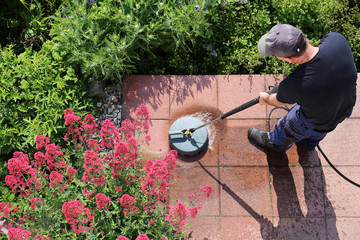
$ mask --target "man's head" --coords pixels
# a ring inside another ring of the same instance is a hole
[[[305,52],[307,44],[306,45],[307,41],[302,31],[299,29],[288,24],[278,24],[271,29],[267,34],[263,35],[259,41],[258,45],[258,49],[259,53],[263,56],[275,56],[281,59],[288,58],[295,58],[301,56]]]

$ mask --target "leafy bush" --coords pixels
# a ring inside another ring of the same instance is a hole
[[[0,45],[5,46],[11,43],[15,46],[13,48],[16,53],[20,53],[24,51],[24,47],[34,45],[33,49],[40,50],[42,44],[48,36],[50,24],[48,16],[53,15],[61,4],[63,0],[15,0],[1,0],[0,17],[0,25],[1,29],[0,34]]]
[[[160,0],[141,0],[137,1],[129,0],[122,1],[112,0],[94,1],[79,0],[67,2],[54,18],[54,22],[51,32],[59,53],[67,64],[76,68],[85,77],[108,80],[121,80],[122,76],[132,73],[135,69],[136,63],[146,64],[146,62],[151,61],[157,52],[170,53],[179,48],[187,48],[194,40],[196,36],[204,34],[203,30],[206,25],[205,17],[206,9],[205,0],[194,0],[183,3],[173,0],[164,2]]]
[[[141,143],[151,141],[147,135],[149,118],[147,109],[143,104],[135,111],[138,118],[132,122],[128,120],[124,121],[121,128],[117,129],[113,123],[107,120],[103,122],[101,127],[96,124],[93,117],[90,113],[82,120],[71,109],[66,109],[64,116],[68,131],[65,139],[68,143],[67,149],[61,148],[50,142],[50,138],[40,135],[36,137],[36,147],[39,151],[35,153],[33,158],[21,152],[15,152],[8,164],[9,173],[5,180],[9,188],[21,195],[23,201],[9,202],[0,202],[0,221],[6,219],[5,227],[9,229],[9,239],[113,239],[124,240],[134,239],[141,240],[157,239],[161,240],[181,239],[185,236],[182,231],[187,217],[195,217],[201,207],[198,201],[210,196],[213,187],[206,185],[200,188],[199,194],[190,196],[192,204],[187,206],[180,201],[171,206],[163,203],[167,191],[174,181],[173,171],[176,166],[177,153],[173,149],[163,159],[154,161],[149,160],[144,164],[141,160]],[[78,167],[68,164],[73,161]]]
[[[240,74],[242,73],[251,74],[270,69],[277,71],[284,68],[289,69],[288,64],[283,63],[275,59],[265,59],[258,54],[257,49],[257,42],[260,38],[272,25],[271,2],[266,1],[231,0],[233,1],[212,1],[208,8],[209,12],[207,19],[208,24],[203,30],[203,34],[197,37],[195,46],[191,52],[177,51],[167,56],[168,61],[164,63],[160,61],[153,64],[155,66],[161,66],[166,74]],[[148,73],[154,73],[150,71]]]
[[[176,51],[167,56],[168,62],[163,63],[160,58],[153,66],[161,66],[163,72],[167,74],[202,74],[257,74],[261,73],[278,74],[288,74],[297,66],[286,63],[275,58],[265,58],[259,55],[257,48],[257,44],[261,36],[269,31],[271,27],[279,23],[286,23],[291,24],[302,29],[312,44],[316,45],[328,32],[335,31],[342,33],[348,40],[352,48],[357,66],[360,70],[360,20],[359,2],[351,0],[347,1],[331,0],[302,0],[298,1],[286,0],[273,1],[267,0],[230,0],[226,1],[213,1],[208,16],[209,26],[203,31],[207,34],[201,35],[196,41],[195,51],[189,52]]]
[[[24,53],[17,56],[14,52],[11,46],[1,49],[0,54],[0,117],[0,155],[9,154],[16,150],[25,150],[34,145],[35,135],[44,134],[49,137],[63,136],[66,130],[62,125],[62,117],[63,109],[69,107],[81,113],[93,109],[92,104],[86,97],[86,92],[85,88],[77,78],[74,71],[71,67],[64,67],[47,54],[46,49],[51,48],[50,43],[44,46],[44,50],[38,53],[33,51],[28,47]]]

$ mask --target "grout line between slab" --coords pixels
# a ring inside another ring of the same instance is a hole
[[[323,201],[323,208],[324,216],[325,232],[325,236],[327,240],[328,238],[328,227],[326,219],[326,204],[327,196],[325,192],[326,184],[325,180],[325,176],[324,171],[320,171],[321,173],[321,185]]]
[[[219,205],[219,236],[220,240],[222,239],[222,227],[221,220],[222,216],[221,207],[221,186],[222,185],[218,184],[218,189],[219,195],[218,193]],[[218,110],[219,108],[219,85],[218,78],[216,78],[216,106]],[[219,150],[218,148],[217,155],[217,162],[218,176],[219,182],[221,182],[220,169],[220,163]]]
[[[274,236],[274,210],[272,189],[272,176],[269,172],[269,189],[270,199],[271,213],[271,217],[272,229],[272,233],[271,237],[273,240]]]
[[[339,167],[345,167],[356,168],[360,167],[360,165],[339,165],[333,164],[334,166]],[[321,167],[327,168],[331,168],[332,169],[330,165],[324,165]]]

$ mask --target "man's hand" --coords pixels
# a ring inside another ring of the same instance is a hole
[[[276,97],[277,95],[277,93],[267,94],[269,93],[264,92],[260,92],[259,95],[259,104],[262,105],[269,105],[277,107],[283,107],[287,105],[284,103],[279,102]]]
[[[259,95],[259,104],[262,105],[268,105],[269,103],[267,101],[269,97],[269,94],[265,92],[260,92]]]

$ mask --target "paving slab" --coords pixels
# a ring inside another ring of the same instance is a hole
[[[360,233],[360,228],[357,226],[360,226],[360,218],[347,218],[335,217],[333,218],[326,218],[327,232],[328,239],[333,239],[350,240],[359,239]]]
[[[265,91],[265,86],[264,77],[259,75],[249,76],[251,75],[237,75],[223,76],[219,75],[218,78],[218,93],[219,109],[224,113],[229,111],[259,96],[259,92]],[[228,119],[260,118],[264,118],[266,115],[266,109],[264,106],[256,105],[252,107],[228,117]]]
[[[321,141],[319,145],[333,165],[338,166],[360,166],[360,162],[359,158],[360,154],[360,142],[359,144],[360,136],[360,119],[354,118],[346,119],[341,123],[340,123],[335,130],[327,134],[327,136]],[[323,166],[329,166],[324,157],[320,155],[321,162]]]
[[[272,212],[271,205],[269,181],[269,172],[267,167],[220,167],[220,181],[225,185],[220,192],[221,210],[221,216],[250,216],[254,217],[267,216],[271,216]]]
[[[285,153],[271,153],[266,155],[251,145],[247,139],[247,131],[249,127],[267,128],[269,114],[273,107],[257,105],[207,126],[211,143],[208,149],[198,155],[190,157],[178,156],[175,174],[180,177],[167,194],[167,203],[178,201],[187,201],[189,194],[197,192],[202,185],[211,185],[214,189],[210,197],[202,202],[202,208],[195,218],[188,217],[189,226],[185,230],[190,239],[198,240],[297,239],[324,239],[328,240],[339,239],[359,239],[360,210],[358,200],[360,189],[352,185],[339,176],[326,162],[318,150],[308,151],[299,144],[293,146]],[[183,76],[168,75],[164,76],[130,76],[124,79],[124,116],[134,117],[135,108],[141,104],[147,104],[152,118],[149,133],[152,139],[149,146],[144,147],[144,159],[160,159],[170,150],[168,139],[168,129],[175,120],[186,115],[194,115],[203,121],[207,122],[236,107],[258,96],[259,91],[266,91],[269,85],[278,85],[285,75],[249,75]],[[341,172],[356,182],[360,182],[360,149],[359,145],[360,129],[360,98],[357,98],[357,104],[351,117],[342,123],[321,142],[321,147],[332,162]],[[273,110],[269,124],[272,130],[278,119],[285,115],[286,110]],[[360,84],[357,91],[360,96]]]
[[[170,90],[171,82],[171,76],[137,75],[128,76],[124,79],[123,90],[124,105],[123,112],[123,118],[135,118],[135,112],[137,107],[142,104],[145,104],[148,108],[152,119],[169,119]]]
[[[272,198],[273,216],[290,217],[322,217],[325,215],[324,208],[324,201],[322,181],[322,171],[320,167],[312,168],[314,167],[280,167],[271,169],[270,171],[272,178]]]
[[[178,167],[175,171],[175,176],[180,176],[174,184],[170,190],[169,199],[170,202],[181,201],[183,202],[190,201],[196,206],[202,205],[202,209],[199,212],[198,216],[219,216],[219,189],[218,184],[212,179],[211,174],[218,178],[218,168],[212,167],[207,167],[207,171],[209,171],[210,175],[199,166],[195,166],[193,167]],[[203,200],[198,200],[195,198],[189,198],[189,194],[197,194],[201,193],[200,188],[205,185],[211,185],[213,188],[212,193],[210,197]]]
[[[271,220],[267,218],[240,217],[222,217],[221,220],[221,239],[224,240],[245,239],[243,240],[262,239],[272,239],[272,231],[273,231],[272,227]]]
[[[360,188],[357,187],[349,183],[340,177],[334,170],[329,167],[324,167],[324,174],[326,181],[326,193],[329,201],[325,201],[325,206],[326,216],[335,217],[335,216],[342,217],[359,217],[360,213],[360,205],[357,203],[359,202]],[[360,167],[338,167],[338,170],[344,174],[344,175],[353,180],[359,182],[360,176]]]
[[[170,95],[170,110],[171,118],[177,118],[181,115],[195,113],[201,111],[206,111],[209,109],[218,109],[217,86],[217,78],[214,76],[177,76],[171,78]]]
[[[261,129],[265,129],[264,121],[258,120],[238,120],[230,119],[228,120],[224,120],[226,123],[225,131],[221,132],[221,138],[219,142],[219,161],[220,166],[267,166],[266,155],[259,151],[254,147],[250,144],[247,138],[248,130],[251,127],[257,127]]]
[[[280,240],[285,239],[290,239],[312,240],[316,239],[321,240],[331,239],[327,237],[325,218],[312,218],[306,217],[308,218],[275,218],[274,223],[275,221],[274,231],[272,239]]]
[[[195,218],[191,218],[186,221],[191,225],[185,230],[185,231],[189,239],[200,240],[208,239],[209,240],[221,240],[220,218],[218,217],[197,217]]]

